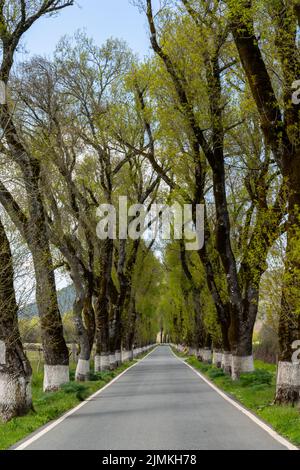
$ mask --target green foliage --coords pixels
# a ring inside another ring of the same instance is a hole
[[[64,335],[66,342],[76,342],[77,338],[74,322],[73,312],[71,311],[72,312],[67,312],[62,318],[64,331]]]
[[[252,387],[258,385],[271,385],[273,378],[273,374],[267,370],[262,369],[258,369],[251,373],[243,374],[242,374],[240,378],[241,385],[244,387]]]
[[[82,384],[71,382],[67,384],[64,384],[61,388],[64,393],[69,394],[75,394],[76,398],[80,401],[83,401],[87,396],[87,391],[86,387]]]
[[[31,318],[20,318],[19,321],[19,327],[22,340],[25,343],[41,343],[41,338],[40,325],[38,317],[35,316]]]
[[[106,383],[113,379],[117,374],[116,375],[115,371],[103,371],[101,372],[91,372],[90,375],[90,381],[93,382],[101,381]]]
[[[207,372],[208,372],[208,376],[212,379],[214,379],[218,377],[224,377],[225,374],[224,373],[222,369],[214,368],[209,368]]]

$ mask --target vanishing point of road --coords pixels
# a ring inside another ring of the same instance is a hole
[[[159,346],[144,359],[131,368],[104,390],[74,412],[58,422],[54,427],[48,426],[23,441],[21,447],[31,450],[211,450],[255,450],[284,450],[285,446],[218,393],[193,370],[173,354],[169,346]]]

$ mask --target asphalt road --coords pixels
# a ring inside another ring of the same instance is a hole
[[[202,450],[217,449],[250,450],[254,449],[281,450],[285,448],[264,430],[223,398],[181,361],[174,356],[168,346],[160,346],[146,358],[129,370],[118,380],[96,397],[27,447],[28,450],[179,450]]]

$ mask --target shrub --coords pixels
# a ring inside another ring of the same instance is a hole
[[[82,401],[86,398],[87,394],[87,391],[85,386],[81,384],[74,382],[70,382],[68,383],[63,385],[61,388],[65,393],[70,394],[74,394],[78,400]]]
[[[71,382],[75,381],[75,370],[70,369],[70,374],[69,378],[70,376],[70,380]]]
[[[96,381],[102,381],[107,382],[109,381],[117,375],[118,374],[114,371],[103,371],[101,372],[94,372],[90,373],[90,377],[89,380],[93,382]]]
[[[213,379],[220,377],[224,377],[225,375],[222,369],[215,368],[208,370],[208,376]]]
[[[272,382],[273,378],[273,374],[270,372],[266,370],[260,369],[258,369],[253,372],[245,374],[242,374],[240,378],[241,385],[244,387],[262,385],[266,386],[266,385],[270,386]]]

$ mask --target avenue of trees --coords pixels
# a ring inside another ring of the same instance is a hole
[[[14,246],[11,240],[11,225],[30,254],[34,268],[36,296],[44,358],[44,391],[50,391],[69,381],[69,355],[57,300],[56,269],[63,269],[72,280],[76,293],[72,314],[79,352],[75,380],[82,381],[89,379],[91,358],[97,371],[114,367],[123,360],[132,357],[133,348],[152,345],[161,329],[167,342],[187,346],[204,361],[212,361],[235,379],[242,373],[253,371],[253,335],[261,298],[268,291],[266,274],[273,261],[277,262],[276,293],[279,297],[278,324],[279,355],[276,403],[300,402],[300,366],[293,349],[300,336],[300,227],[298,210],[300,199],[299,99],[295,89],[300,63],[298,37],[300,22],[300,3],[295,0],[210,0],[164,0],[158,12],[151,0],[133,0],[148,25],[152,55],[140,62],[123,41],[114,38],[99,46],[83,32],[61,39],[52,58],[35,56],[22,63],[16,63],[17,52],[28,29],[43,16],[53,16],[63,9],[74,8],[72,0],[0,0],[1,82],[5,85],[6,97],[0,108],[0,205],[0,416],[4,421],[32,409],[30,386],[32,370],[23,348],[18,321],[18,303]],[[195,224],[197,203],[205,207],[205,244],[197,251],[186,251],[184,240],[150,241],[146,235],[135,240],[122,238],[101,240],[97,233],[100,204],[117,205],[121,196],[127,196],[129,204],[192,204]]]

